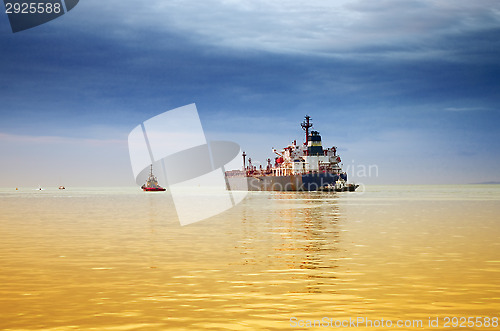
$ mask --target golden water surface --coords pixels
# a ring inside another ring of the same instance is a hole
[[[474,323],[500,317],[500,185],[478,186],[420,186],[368,187],[364,193],[302,193],[252,192],[239,206],[207,220],[181,228],[168,193],[144,193],[135,188],[95,188],[37,191],[30,189],[0,189],[0,329],[7,330],[258,330],[280,330],[305,329],[322,320],[322,329],[334,329],[334,323],[358,319],[391,322],[393,329],[431,329],[428,319],[439,322],[432,329],[464,329],[450,323],[453,317]],[[376,325],[359,324],[342,329],[373,330]],[[397,321],[422,321],[422,325],[396,327]],[[474,329],[500,330],[499,324],[486,327],[472,324]]]

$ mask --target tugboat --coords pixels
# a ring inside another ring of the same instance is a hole
[[[339,178],[333,185],[330,183],[323,186],[319,188],[319,191],[328,192],[354,192],[359,186],[360,185],[354,184],[350,184],[346,183],[346,181],[341,178]]]
[[[228,187],[232,190],[267,191],[335,191],[340,192],[347,191],[354,192],[359,185],[347,183],[347,173],[342,171],[340,165],[341,159],[337,152],[337,147],[323,148],[319,131],[310,131],[312,124],[310,116],[306,116],[301,126],[305,132],[305,142],[302,144],[295,141],[280,151],[272,149],[276,155],[273,165],[268,158],[266,167],[252,165],[251,158],[246,162],[247,153],[243,152],[243,170],[237,170],[225,171]]]
[[[144,184],[140,187],[145,191],[151,192],[156,191],[166,191],[166,189],[160,186],[157,179],[153,174],[153,167],[151,163],[151,167],[150,174],[145,184]]]

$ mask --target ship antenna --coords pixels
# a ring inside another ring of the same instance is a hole
[[[154,176],[153,175],[152,169],[152,165],[151,163],[150,172],[150,177]]]
[[[312,126],[312,122],[311,124],[310,121],[311,117],[307,115],[306,114],[304,122],[301,123],[301,127],[305,130],[306,135],[306,139],[305,143],[307,146],[308,142],[309,132],[309,128],[313,127]]]

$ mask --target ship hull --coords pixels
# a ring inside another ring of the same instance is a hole
[[[146,187],[142,187],[142,190],[148,192],[161,192],[166,191],[166,189],[161,187],[152,188]]]
[[[347,174],[342,174],[340,175],[328,173],[321,173],[319,174],[311,174],[282,176],[241,176],[227,177],[228,184],[231,190],[265,191],[318,191],[323,187],[329,185],[333,185],[340,177],[347,182]]]

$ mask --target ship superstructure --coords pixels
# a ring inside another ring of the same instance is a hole
[[[273,164],[269,158],[266,167],[259,166],[258,168],[252,164],[251,157],[246,161],[247,154],[243,153],[243,169],[225,172],[231,188],[240,187],[248,186],[248,190],[279,191],[314,191],[318,190],[327,191],[353,191],[359,186],[352,184],[347,184],[347,175],[340,167],[341,158],[337,153],[337,147],[323,148],[320,133],[312,129],[311,116],[305,116],[305,120],[301,125],[305,132],[305,142],[298,144],[296,140],[281,150],[272,149],[276,156]]]

